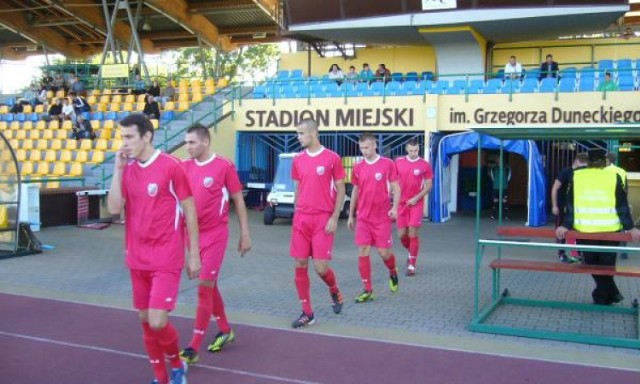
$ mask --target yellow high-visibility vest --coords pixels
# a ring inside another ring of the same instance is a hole
[[[622,180],[623,186],[624,187],[626,187],[627,174],[625,170],[613,164],[610,165],[604,168],[605,170],[609,171],[614,172],[620,176]]]
[[[574,224],[574,228],[578,231],[586,233],[609,232],[618,232],[622,227],[616,209],[616,195],[617,173],[595,168],[575,170],[573,178]]]

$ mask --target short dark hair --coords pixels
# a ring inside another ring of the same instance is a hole
[[[516,57],[517,56],[514,55],[510,56],[510,59],[516,59]]]
[[[77,93],[74,91],[72,91],[68,93],[68,96],[77,96]]]
[[[368,67],[370,65],[367,63],[363,63],[363,67],[366,66]]]
[[[547,53],[546,58],[552,58],[553,57],[552,54],[548,54]]]
[[[358,142],[361,143],[365,141],[370,140],[374,142],[377,142],[377,138],[376,137],[373,133],[368,132],[364,132],[359,138]]]
[[[615,164],[617,160],[617,154],[612,152],[608,152],[606,155],[606,157],[611,164]]]
[[[407,141],[406,146],[418,146],[419,144],[418,140],[414,138],[415,139],[409,139],[411,140]]]
[[[582,152],[577,154],[576,155],[574,161],[577,161],[583,164],[587,164],[588,162],[588,155],[586,152]]]
[[[606,73],[605,71],[605,76],[611,76],[611,73],[607,71]]]
[[[300,121],[297,125],[297,126],[307,128],[316,131],[318,131],[318,125],[316,121],[312,118],[308,118]]]
[[[132,113],[120,121],[118,125],[125,127],[136,126],[140,137],[144,136],[147,132],[151,132],[152,139],[154,134],[154,129],[153,125],[146,115],[141,113]]]
[[[195,133],[202,140],[207,139],[205,140],[211,141],[211,138],[210,133],[208,128],[207,128],[203,125],[198,123],[190,127],[187,131],[187,133]]]

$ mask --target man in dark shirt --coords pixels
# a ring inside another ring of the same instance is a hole
[[[91,112],[91,107],[85,98],[81,96],[74,92],[69,92],[69,96],[70,96],[72,100],[72,104],[74,107],[76,115],[80,115],[84,112]]]
[[[557,228],[562,225],[564,219],[567,201],[566,198],[568,188],[573,175],[574,170],[586,167],[588,163],[588,155],[585,153],[578,153],[575,157],[572,166],[566,168],[561,171],[554,182],[551,192],[552,208],[552,213],[556,216],[555,227]],[[558,251],[558,257],[561,262],[568,263],[573,263],[581,261],[578,258],[566,255],[566,251],[562,249]],[[557,239],[557,243],[565,244],[564,239]]]
[[[557,78],[559,69],[557,62],[553,61],[553,57],[551,54],[547,54],[545,62],[541,64],[540,71],[539,80],[542,80],[543,78],[550,77]]]
[[[72,138],[77,140],[86,139],[94,139],[93,129],[90,122],[84,118],[83,114],[78,114],[76,122],[73,128]]]

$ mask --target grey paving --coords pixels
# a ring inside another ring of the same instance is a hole
[[[474,333],[467,330],[473,314],[474,219],[467,217],[457,217],[445,224],[425,223],[421,233],[422,252],[416,277],[407,278],[401,275],[399,292],[393,294],[388,290],[386,269],[377,255],[373,256],[373,276],[376,301],[356,305],[352,299],[362,290],[357,267],[357,255],[352,233],[347,230],[345,221],[341,221],[336,239],[333,265],[346,301],[343,314],[333,315],[327,289],[320,279],[312,273],[312,298],[318,324],[308,331],[458,349],[603,365],[640,370],[640,351],[629,349]],[[129,307],[130,289],[128,273],[123,263],[123,226],[114,225],[103,231],[66,227],[46,228],[37,235],[45,243],[56,248],[40,255],[0,260],[0,291],[125,307]],[[293,263],[288,254],[291,221],[279,220],[272,226],[263,226],[261,212],[251,210],[250,217],[254,249],[242,259],[236,252],[238,233],[235,218],[230,218],[231,236],[220,281],[220,286],[231,321],[281,328],[287,328],[300,309],[293,282]],[[637,320],[629,316],[586,314],[582,312],[535,309],[511,306],[497,312],[491,321],[503,324],[543,327],[551,329],[592,331],[629,336],[637,329]],[[518,296],[588,302],[593,284],[589,275],[513,272],[504,272],[502,285]],[[177,315],[193,316],[196,299],[195,282],[183,279]],[[628,305],[640,295],[640,280],[629,278],[616,278]],[[483,303],[488,300],[490,292],[490,271],[485,261],[482,269]],[[555,253],[518,250],[529,258],[556,260]],[[494,237],[496,222],[483,220],[482,237]],[[622,265],[640,265],[640,254],[618,262]],[[394,248],[400,265],[404,263],[406,254],[397,243]]]

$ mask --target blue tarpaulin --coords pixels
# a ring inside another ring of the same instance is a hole
[[[448,135],[441,138],[438,143],[432,143],[431,160],[434,172],[433,187],[430,198],[430,211],[433,222],[444,222],[450,219],[450,213],[448,207],[448,195],[449,182],[446,178],[446,169],[453,155],[478,148],[478,140],[481,139],[481,148],[491,150],[500,149],[501,141],[493,137],[472,132],[466,132]],[[526,159],[528,167],[527,226],[542,226],[546,224],[546,179],[544,171],[542,158],[533,140],[506,140],[502,142],[504,151],[518,154]]]

